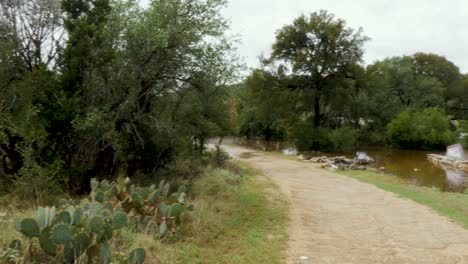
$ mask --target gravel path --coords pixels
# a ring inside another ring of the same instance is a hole
[[[374,263],[426,263],[437,264],[468,263],[468,231],[428,208],[368,184],[318,168],[315,164],[301,162],[265,154],[234,145],[225,145],[224,149],[232,156],[248,162],[256,167],[261,169],[278,184],[290,201],[290,215],[288,255],[288,263],[331,263],[335,264],[354,263],[359,264]]]

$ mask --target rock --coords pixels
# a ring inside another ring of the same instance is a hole
[[[385,173],[386,171],[385,167],[379,167],[378,170],[379,173]]]
[[[337,164],[339,165],[335,165],[337,166],[339,170],[345,170],[346,168],[346,166],[342,164]]]
[[[361,165],[366,165],[370,164],[375,163],[375,160],[370,157],[364,152],[357,152],[356,156],[354,160],[354,163]]]

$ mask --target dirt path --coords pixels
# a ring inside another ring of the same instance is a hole
[[[448,264],[455,263],[468,263],[468,231],[428,208],[409,200],[400,198],[394,194],[350,178],[320,169],[316,165],[267,155],[237,146],[225,145],[224,148],[233,156],[246,161],[261,169],[276,182],[288,197],[291,205],[290,237],[288,255],[288,263],[354,263],[359,264],[374,263],[432,263]],[[301,256],[310,257],[308,261],[300,261]]]

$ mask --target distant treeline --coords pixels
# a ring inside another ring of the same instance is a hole
[[[444,57],[435,54],[417,53],[413,55],[388,58],[364,67],[362,60],[364,45],[368,38],[364,36],[362,30],[354,30],[347,27],[344,21],[325,11],[303,15],[277,31],[271,55],[263,59],[261,67],[253,71],[244,82],[236,87],[239,104],[239,132],[241,136],[280,140],[285,139],[295,140],[301,150],[348,151],[355,149],[359,144],[388,144],[403,148],[422,148],[426,149],[441,148],[458,141],[458,133],[463,131],[450,120],[468,120],[468,75],[461,74],[459,68]]]

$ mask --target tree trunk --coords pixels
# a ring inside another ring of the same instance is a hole
[[[320,113],[320,95],[316,95],[314,99],[314,127],[316,128],[320,127],[321,118]]]

